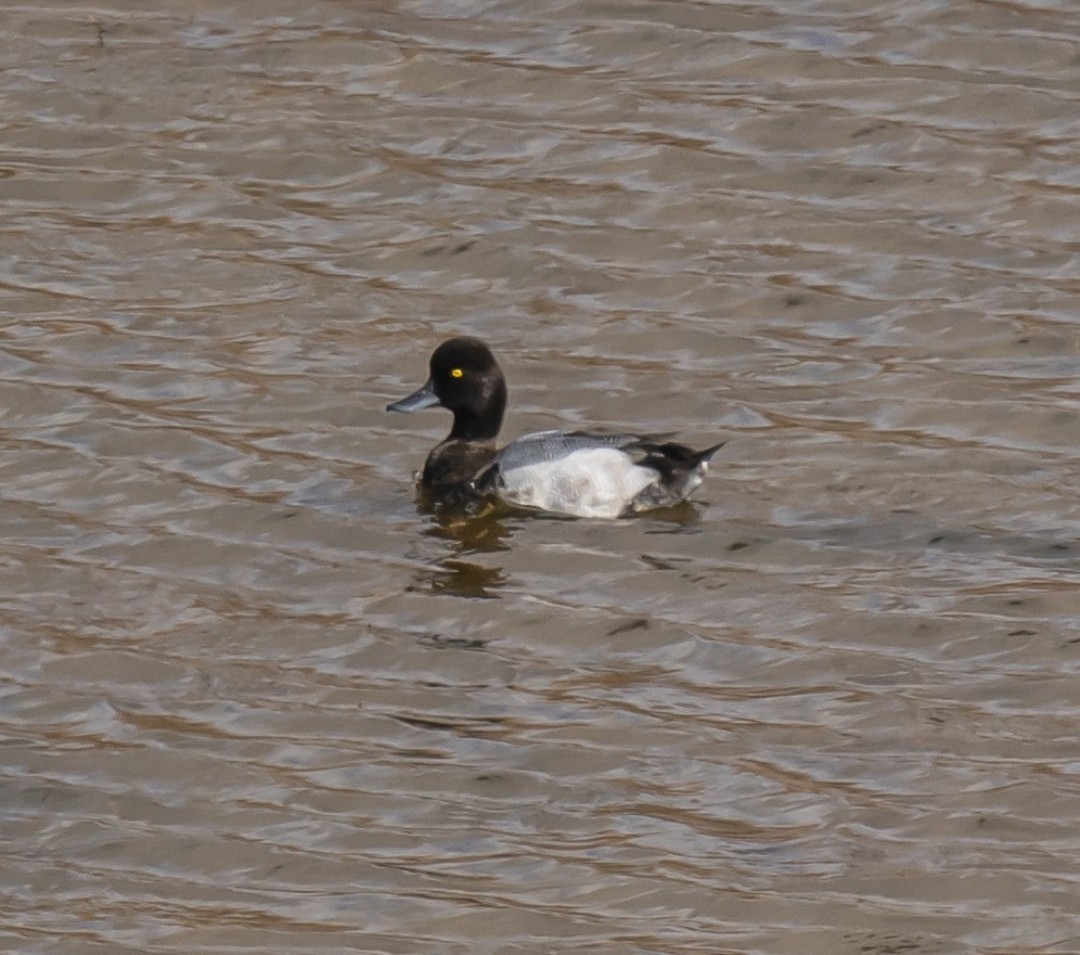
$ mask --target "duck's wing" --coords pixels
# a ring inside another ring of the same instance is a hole
[[[670,435],[643,435],[626,433],[567,431],[548,431],[523,436],[505,447],[477,475],[472,485],[479,494],[493,494],[506,502],[556,513],[597,517],[612,517],[676,503],[699,486],[708,468],[708,461],[721,445],[697,451],[687,446],[666,440]]]
[[[553,430],[528,434],[515,440],[499,451],[486,469],[477,476],[477,482],[489,471],[495,469],[505,472],[518,468],[553,463],[580,452],[606,448],[620,450],[642,449],[646,444],[664,436],[644,436],[627,433]]]
[[[493,494],[510,503],[557,513],[581,516],[614,517],[626,510],[647,487],[661,478],[657,470],[647,463],[651,448],[659,446],[640,435],[625,433],[566,431],[550,431],[523,436],[502,449],[476,477],[474,487],[481,494]]]

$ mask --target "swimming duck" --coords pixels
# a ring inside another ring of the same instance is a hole
[[[674,504],[684,499],[702,483],[710,460],[723,443],[698,451],[655,435],[553,430],[526,435],[497,450],[496,441],[508,402],[504,374],[487,344],[477,338],[455,337],[440,344],[430,356],[430,374],[426,383],[414,393],[387,406],[387,411],[408,412],[439,405],[453,412],[454,420],[449,435],[428,454],[420,479],[421,488],[439,502],[494,496],[510,504],[562,515],[613,518]]]

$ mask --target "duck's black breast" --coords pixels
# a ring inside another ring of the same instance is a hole
[[[422,487],[435,496],[457,496],[474,493],[472,483],[475,476],[490,463],[496,453],[495,443],[448,439],[436,446],[428,455],[421,478]]]

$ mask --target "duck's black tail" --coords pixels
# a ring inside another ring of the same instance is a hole
[[[666,482],[674,481],[680,474],[686,474],[707,463],[712,457],[726,442],[722,442],[700,451],[695,450],[686,445],[673,442],[667,442],[660,444],[644,444],[640,447],[645,453],[640,463],[659,471]]]

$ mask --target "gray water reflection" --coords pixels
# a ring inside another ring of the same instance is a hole
[[[1074,955],[1080,948],[1077,509],[1078,67],[1080,12],[1072,2],[632,3],[415,0],[294,5],[106,2],[7,5],[0,34],[1,231],[0,418],[0,782],[4,848],[0,949],[24,952],[696,953]],[[508,433],[592,424],[680,432],[691,443],[730,438],[694,504],[612,524],[497,513],[454,517],[418,507],[410,477],[448,422],[435,411],[403,426],[382,409],[411,386],[436,341],[462,332],[490,339],[511,379]]]
[[[458,509],[434,513],[425,532],[431,539],[447,542],[451,548],[450,553],[439,560],[435,568],[427,568],[419,575],[419,582],[425,583],[435,593],[442,593],[463,597],[497,597],[497,590],[506,583],[505,575],[497,565],[486,566],[475,559],[485,555],[495,555],[509,550],[512,545],[512,531],[507,514],[486,506],[479,513]]]

